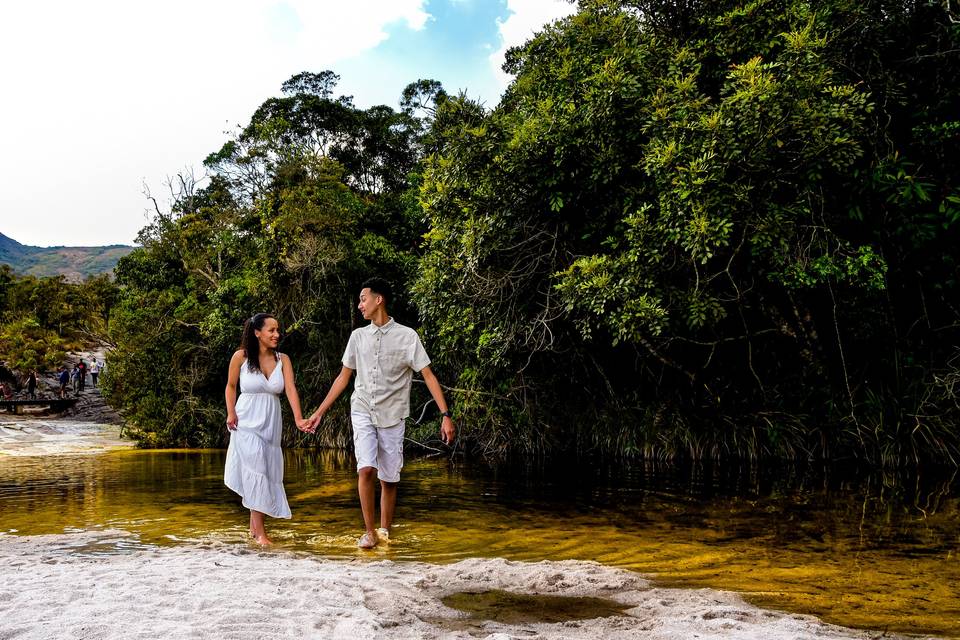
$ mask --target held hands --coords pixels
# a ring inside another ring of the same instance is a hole
[[[310,422],[310,432],[313,433],[315,432],[317,427],[323,419],[325,413],[319,410],[311,416],[309,420]]]
[[[296,421],[297,427],[300,430],[307,433],[315,433],[316,428],[322,419],[324,414],[319,411],[307,418],[302,418]]]

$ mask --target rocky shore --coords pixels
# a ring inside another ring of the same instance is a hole
[[[84,391],[75,392],[69,387],[69,396],[77,398],[77,404],[61,414],[52,414],[42,408],[26,408],[22,414],[0,412],[0,455],[39,455],[88,452],[94,453],[118,447],[133,446],[132,440],[122,438],[122,417],[107,404],[99,388],[93,386],[91,377],[88,373]],[[55,398],[59,396],[59,385],[55,371],[39,376],[37,392],[38,398]],[[67,363],[71,368],[82,358],[88,364],[95,355],[102,363],[103,351],[70,352]],[[23,389],[17,397],[28,397]]]

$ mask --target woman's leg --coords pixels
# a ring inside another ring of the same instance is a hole
[[[251,510],[250,530],[252,535],[256,542],[262,545],[268,545],[273,543],[266,535],[264,523],[264,514],[255,510]]]

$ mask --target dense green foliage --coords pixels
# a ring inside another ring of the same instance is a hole
[[[552,448],[559,443],[646,455],[859,456],[882,461],[918,456],[958,460],[957,402],[948,379],[956,376],[958,163],[948,161],[960,129],[960,28],[937,2],[583,2],[580,14],[549,28],[511,56],[507,64],[517,76],[500,105],[488,115],[469,103],[451,104],[436,116],[444,151],[430,160],[422,196],[431,230],[415,297],[442,352],[456,355],[461,407],[467,407],[478,441],[495,450]]]
[[[110,312],[118,293],[117,288],[107,275],[91,277],[79,284],[67,282],[63,276],[40,278],[32,276],[18,276],[6,265],[1,265],[0,273],[0,363],[24,377],[32,368],[41,371],[53,369],[63,363],[68,349],[79,349],[88,343],[102,341],[106,335]]]
[[[0,233],[0,264],[6,264],[19,274],[40,277],[66,276],[70,281],[79,282],[86,278],[112,272],[118,260],[132,251],[134,247],[121,245],[114,245],[98,247],[37,247],[24,245]]]
[[[352,327],[358,284],[371,273],[381,273],[400,283],[409,279],[420,232],[417,203],[409,192],[407,173],[415,167],[415,133],[422,125],[412,116],[381,106],[361,111],[347,98],[333,98],[336,76],[328,72],[299,75],[284,84],[284,96],[266,101],[240,133],[205,161],[211,180],[200,188],[184,176],[174,209],[143,230],[138,240],[144,247],[120,261],[115,276],[125,291],[110,331],[117,345],[110,358],[112,376],[106,386],[109,399],[126,414],[142,444],[219,445],[224,435],[223,391],[229,357],[238,346],[243,320],[262,310],[275,313],[286,334],[281,349],[292,356],[305,406],[317,406],[317,397],[339,369],[340,357]],[[323,443],[345,444],[345,416],[333,414],[324,424]],[[401,304],[395,310],[401,317],[406,313]]]
[[[960,138],[960,19],[942,2],[753,0],[749,2],[583,0],[578,14],[552,25],[507,57],[514,81],[493,111],[423,80],[405,90],[399,112],[381,106],[363,110],[333,94],[337,77],[330,72],[297,75],[257,110],[247,127],[206,161],[211,180],[199,189],[185,179],[175,207],[142,232],[143,249],[122,260],[117,271],[124,297],[113,321],[113,400],[131,417],[145,443],[215,444],[223,438],[222,392],[226,366],[244,318],[261,309],[278,313],[310,407],[332,379],[351,326],[353,300],[362,277],[377,272],[407,285],[410,308],[398,301],[393,315],[420,328],[443,381],[449,384],[467,445],[491,455],[571,449],[646,456],[855,457],[883,464],[916,459],[960,462],[958,263],[960,165],[950,155]],[[343,414],[329,422],[325,442],[344,442]]]

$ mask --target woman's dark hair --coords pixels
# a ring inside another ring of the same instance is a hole
[[[385,305],[392,301],[392,292],[390,284],[387,280],[379,277],[374,277],[366,280],[361,286],[361,290],[368,287],[372,293],[379,295],[383,298]]]
[[[248,369],[252,372],[256,371],[260,371],[259,360],[259,341],[255,332],[263,329],[266,319],[275,318],[272,314],[266,313],[257,313],[246,321],[243,328],[241,343],[241,348],[245,353],[248,365]]]

